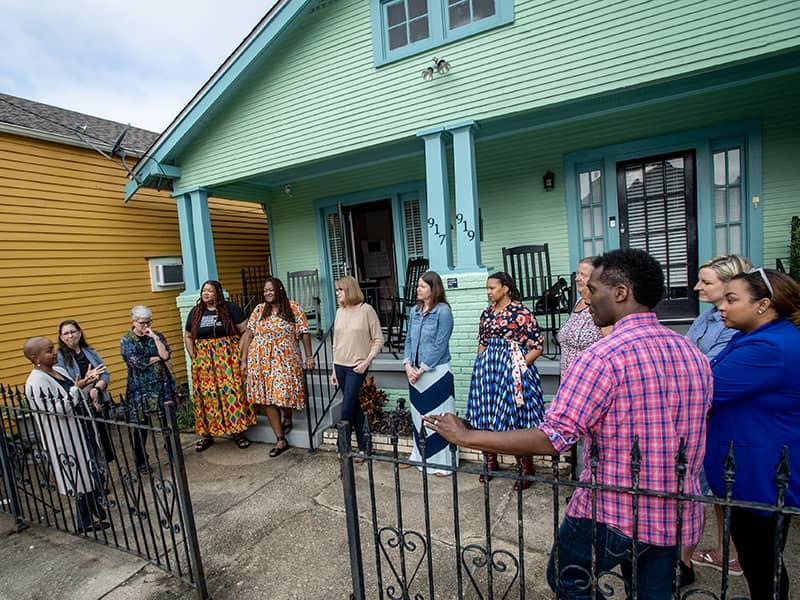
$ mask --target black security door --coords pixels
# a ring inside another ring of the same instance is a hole
[[[697,272],[697,220],[695,184],[695,157],[693,152],[683,152],[675,154],[641,159],[617,164],[617,173],[620,223],[620,247],[646,250],[660,262],[664,269],[666,288],[666,296],[655,310],[662,320],[688,320],[696,317],[698,308],[697,295],[693,288]]]

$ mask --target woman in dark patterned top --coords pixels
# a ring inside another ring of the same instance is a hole
[[[467,407],[466,421],[474,429],[498,431],[537,427],[543,416],[542,393],[538,371],[533,363],[543,352],[543,337],[533,313],[521,303],[519,294],[512,279],[507,273],[499,272],[491,275],[487,280],[487,294],[491,304],[481,314],[479,329],[479,347],[473,370]],[[533,475],[532,457],[526,456],[519,459],[520,471],[523,475]],[[498,470],[497,454],[488,453],[487,462],[489,470]],[[522,481],[523,489],[529,487],[530,482]]]

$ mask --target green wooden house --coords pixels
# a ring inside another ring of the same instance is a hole
[[[268,212],[275,274],[308,269],[320,270],[324,322],[330,325],[333,308],[332,281],[348,268],[385,288],[403,286],[407,259],[423,254],[446,281],[456,323],[451,345],[459,402],[465,401],[487,271],[502,268],[502,247],[548,243],[553,273],[570,273],[580,257],[619,247],[645,247],[663,262],[669,283],[664,315],[675,322],[693,318],[699,309],[693,288],[698,264],[716,254],[739,252],[768,267],[787,253],[790,218],[800,207],[800,1],[674,0],[670,2],[560,0],[279,0],[151,147],[125,192],[130,199],[141,186],[171,186],[178,206],[188,303],[195,301],[197,284],[216,273],[207,197],[235,198],[263,204]]]

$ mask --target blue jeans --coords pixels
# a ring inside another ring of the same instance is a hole
[[[565,516],[558,531],[558,543],[560,586],[556,583],[555,558],[555,546],[551,552],[547,570],[548,585],[556,592],[559,600],[580,600],[592,598],[591,572],[592,521],[588,519]],[[664,547],[637,542],[638,598],[650,600],[669,600],[672,596],[672,585],[677,555],[675,546]],[[596,567],[602,583],[612,583],[613,577],[603,581],[602,574],[620,566],[628,593],[632,578],[632,565],[631,560],[632,540],[618,530],[598,521],[596,528]],[[598,591],[598,598],[605,597]]]
[[[356,434],[358,448],[361,452],[366,450],[366,438],[364,430],[365,420],[364,415],[359,402],[359,393],[362,385],[366,377],[367,372],[360,374],[354,372],[353,367],[348,367],[334,364],[337,381],[342,391],[343,399],[341,419],[349,422],[354,430]]]

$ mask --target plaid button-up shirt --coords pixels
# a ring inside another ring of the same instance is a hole
[[[641,455],[640,488],[668,492],[677,492],[676,459],[681,438],[686,441],[687,472],[684,488],[685,493],[700,495],[698,476],[702,466],[706,436],[706,416],[713,394],[713,380],[708,360],[689,340],[659,324],[654,313],[636,313],[625,317],[615,324],[614,331],[582,352],[570,366],[540,428],[548,437],[557,451],[564,452],[581,437],[585,438],[584,465],[580,481],[590,481],[590,432],[594,434],[599,449],[598,484],[632,487],[631,452],[635,434],[639,436]],[[640,496],[636,539],[659,547],[676,545],[677,504],[674,500]],[[597,520],[618,529],[631,538],[634,534],[632,496],[626,493],[597,492]],[[702,505],[684,501],[682,545],[698,543],[702,531]],[[591,519],[591,490],[579,489],[573,495],[567,510],[568,516]]]

